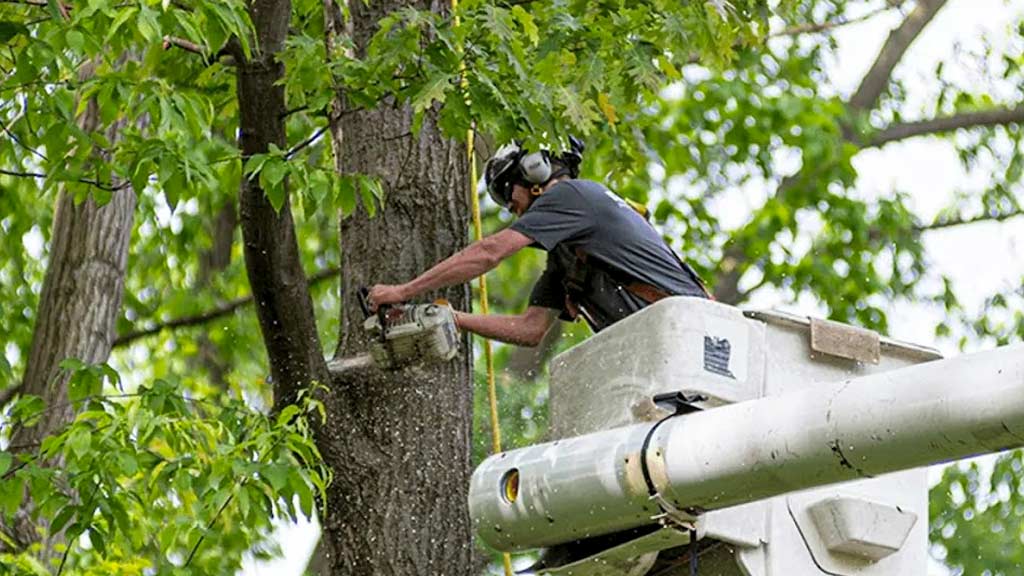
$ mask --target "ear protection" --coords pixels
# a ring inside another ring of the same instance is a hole
[[[547,182],[551,178],[552,169],[549,157],[547,151],[539,151],[526,154],[521,157],[519,161],[519,165],[520,171],[524,179],[529,183],[535,185],[541,185]]]

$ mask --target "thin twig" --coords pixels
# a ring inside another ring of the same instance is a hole
[[[67,546],[64,553],[56,576],[60,576],[61,574],[70,551],[74,543],[72,539],[67,542]],[[100,488],[100,484],[98,481],[94,486],[89,498],[85,502],[90,504],[94,503],[96,495]]]
[[[0,126],[3,130],[13,141],[42,159],[48,161],[48,158],[43,154],[29,146],[25,144],[9,129],[5,123],[0,122]]]
[[[16,395],[21,391],[24,384],[24,382],[15,385],[7,388],[0,392],[0,410]]]
[[[201,535],[192,549],[183,567],[188,567],[201,545],[205,539],[206,535],[212,528],[227,507],[233,500],[237,494],[237,490],[242,488],[250,478],[250,476],[246,476],[236,481],[235,489],[220,507],[215,515],[206,526],[206,530]],[[264,458],[270,455],[279,446],[283,439],[283,436],[279,436],[267,450],[257,458],[257,462],[262,462]]]
[[[837,20],[820,23],[807,23],[791,26],[769,34],[770,38],[824,32],[865,21],[896,8],[896,6],[891,5],[887,5],[854,18],[838,18]]]
[[[205,51],[202,46],[182,38],[170,36],[164,36],[163,41],[163,49],[167,51],[170,47],[174,46],[182,49],[205,57],[206,55]]]
[[[946,219],[939,219],[931,224],[916,226],[915,231],[920,232],[931,231],[983,222],[1000,222],[1022,216],[1024,216],[1024,210],[1020,209],[993,215],[983,215],[965,218],[963,217],[957,217]]]
[[[114,192],[124,189],[131,185],[129,180],[115,186],[102,183],[92,179],[78,178],[77,182],[90,185],[105,191]],[[18,177],[47,178],[47,175],[42,173],[10,171],[11,170],[0,169],[0,174]]]
[[[116,337],[113,343],[113,347],[120,347],[131,343],[137,340],[160,332],[165,329],[170,329],[201,325],[234,313],[238,309],[253,302],[253,297],[251,295],[233,300],[222,306],[196,315],[173,319],[169,321],[160,323],[149,328],[130,332]],[[308,285],[312,287],[339,275],[341,271],[340,267],[335,267],[320,271],[308,278]]]
[[[827,32],[843,27],[868,20],[899,6],[897,5],[888,5],[854,18],[840,18],[836,20],[819,23],[808,23],[791,26],[768,34],[767,37],[772,38]],[[692,64],[698,64],[701,60],[701,55],[698,53],[692,53],[687,59],[687,63]],[[742,46],[738,44],[733,48],[739,48]]]
[[[222,514],[226,508],[234,499],[236,492],[232,492],[219,509],[215,515],[208,524],[205,531],[199,538],[193,547],[183,567],[187,568],[190,564],[202,543],[205,540],[206,534],[213,526]],[[238,484],[236,489],[242,487],[248,479],[248,477],[244,477]]]
[[[48,176],[45,174],[30,172],[22,172],[0,169],[0,174],[5,175],[19,177],[45,178]]]
[[[328,130],[329,126],[330,125],[319,128],[316,132],[307,139],[296,146],[287,153],[284,158],[287,160],[292,158],[296,154],[303,149],[314,143],[317,140]]]
[[[285,111],[280,117],[282,119],[286,118],[291,115],[300,112],[304,111],[309,109],[309,105],[304,105],[299,107]]]

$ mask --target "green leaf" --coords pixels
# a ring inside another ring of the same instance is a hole
[[[434,102],[443,103],[446,97],[446,93],[452,86],[451,82],[454,76],[450,74],[439,74],[428,79],[412,99],[412,104],[415,112],[420,113],[430,107]]]
[[[47,0],[47,6],[51,16],[54,20],[63,22],[64,18],[59,5],[59,0]]]
[[[68,391],[69,399],[73,402],[77,402],[82,400],[91,396],[99,395],[102,391],[102,379],[97,371],[88,366],[77,371],[72,375],[68,385]]]
[[[0,21],[0,43],[6,43],[20,35],[28,35],[29,31],[27,27],[18,22],[4,21]]]
[[[526,11],[521,5],[514,5],[511,11],[512,15],[519,21],[531,43],[531,44],[536,45],[539,40],[539,34],[537,26],[534,21],[533,16]]]
[[[12,477],[4,480],[0,480],[0,507],[7,518],[11,518],[18,510],[23,498],[25,481],[21,474],[16,474]],[[37,498],[45,497],[45,494],[35,494]]]
[[[280,491],[288,482],[289,470],[285,466],[274,464],[263,467],[260,474],[267,480],[275,491]]]
[[[81,458],[89,455],[92,443],[91,434],[85,427],[80,426],[72,429],[72,431],[66,442],[67,447],[76,455]]]
[[[261,185],[266,186],[275,186],[281,182],[288,173],[288,167],[286,161],[278,157],[270,156],[263,165],[263,169],[261,172]]]
[[[359,175],[360,193],[362,202],[368,213],[371,218],[375,216],[377,211],[377,202],[383,199],[383,190],[379,181],[372,177],[364,175]]]
[[[286,190],[283,181],[289,170],[288,162],[276,156],[271,156],[263,166],[259,176],[260,185],[275,211],[280,211],[283,206],[286,199]]]
[[[54,533],[61,531],[70,521],[74,516],[77,509],[74,505],[69,504],[61,508],[52,521],[50,528]]]
[[[284,426],[288,425],[293,417],[299,413],[299,408],[295,405],[287,405],[281,412],[278,416],[277,421],[278,426]]]
[[[353,213],[356,203],[356,187],[354,177],[350,175],[341,175],[336,178],[336,194],[337,202],[340,207],[343,216],[347,216]]]
[[[72,29],[67,32],[66,39],[69,47],[80,52],[83,50],[85,43],[85,37],[80,31]]]
[[[13,460],[12,456],[9,452],[3,451],[5,452],[0,452],[0,476],[7,472]]]
[[[120,10],[120,11],[108,28],[105,39],[105,43],[109,43],[111,39],[115,36],[121,27],[138,12],[138,8],[134,6],[129,6]]]
[[[90,543],[94,547],[101,557],[106,556],[106,542],[103,533],[94,525],[89,528],[88,532]]]
[[[267,161],[271,156],[268,154],[254,154],[246,160],[244,167],[244,172],[250,177],[254,177],[258,175]]]
[[[147,42],[155,42],[160,39],[161,33],[161,28],[154,11],[144,7],[140,12],[136,24],[138,31]]]

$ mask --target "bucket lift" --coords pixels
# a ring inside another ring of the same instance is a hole
[[[894,341],[860,328],[778,312],[748,312],[702,299],[672,297],[615,324],[553,360],[551,368],[551,442],[492,455],[473,474],[468,502],[478,535],[501,552],[544,549],[536,573],[581,576],[640,576],[672,563],[694,536],[707,553],[700,556],[701,574],[760,576],[890,576],[927,573],[927,477],[925,465],[1024,444],[1024,346],[944,360],[932,349]],[[677,402],[655,404],[654,397]]]

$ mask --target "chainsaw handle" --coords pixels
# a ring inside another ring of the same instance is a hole
[[[364,286],[357,288],[356,294],[358,301],[364,315],[364,318],[369,318],[372,314],[368,301],[369,289]]]
[[[368,318],[375,314],[370,309],[369,300],[369,289],[365,286],[357,288],[357,298],[365,318]],[[386,342],[387,322],[387,312],[391,306],[386,304],[377,307],[376,314],[380,328],[380,342]]]
[[[374,314],[369,305],[369,289],[364,286],[357,289],[357,298],[365,318],[368,318]],[[382,304],[377,307],[378,316],[381,311],[386,311],[392,306],[389,304]]]

